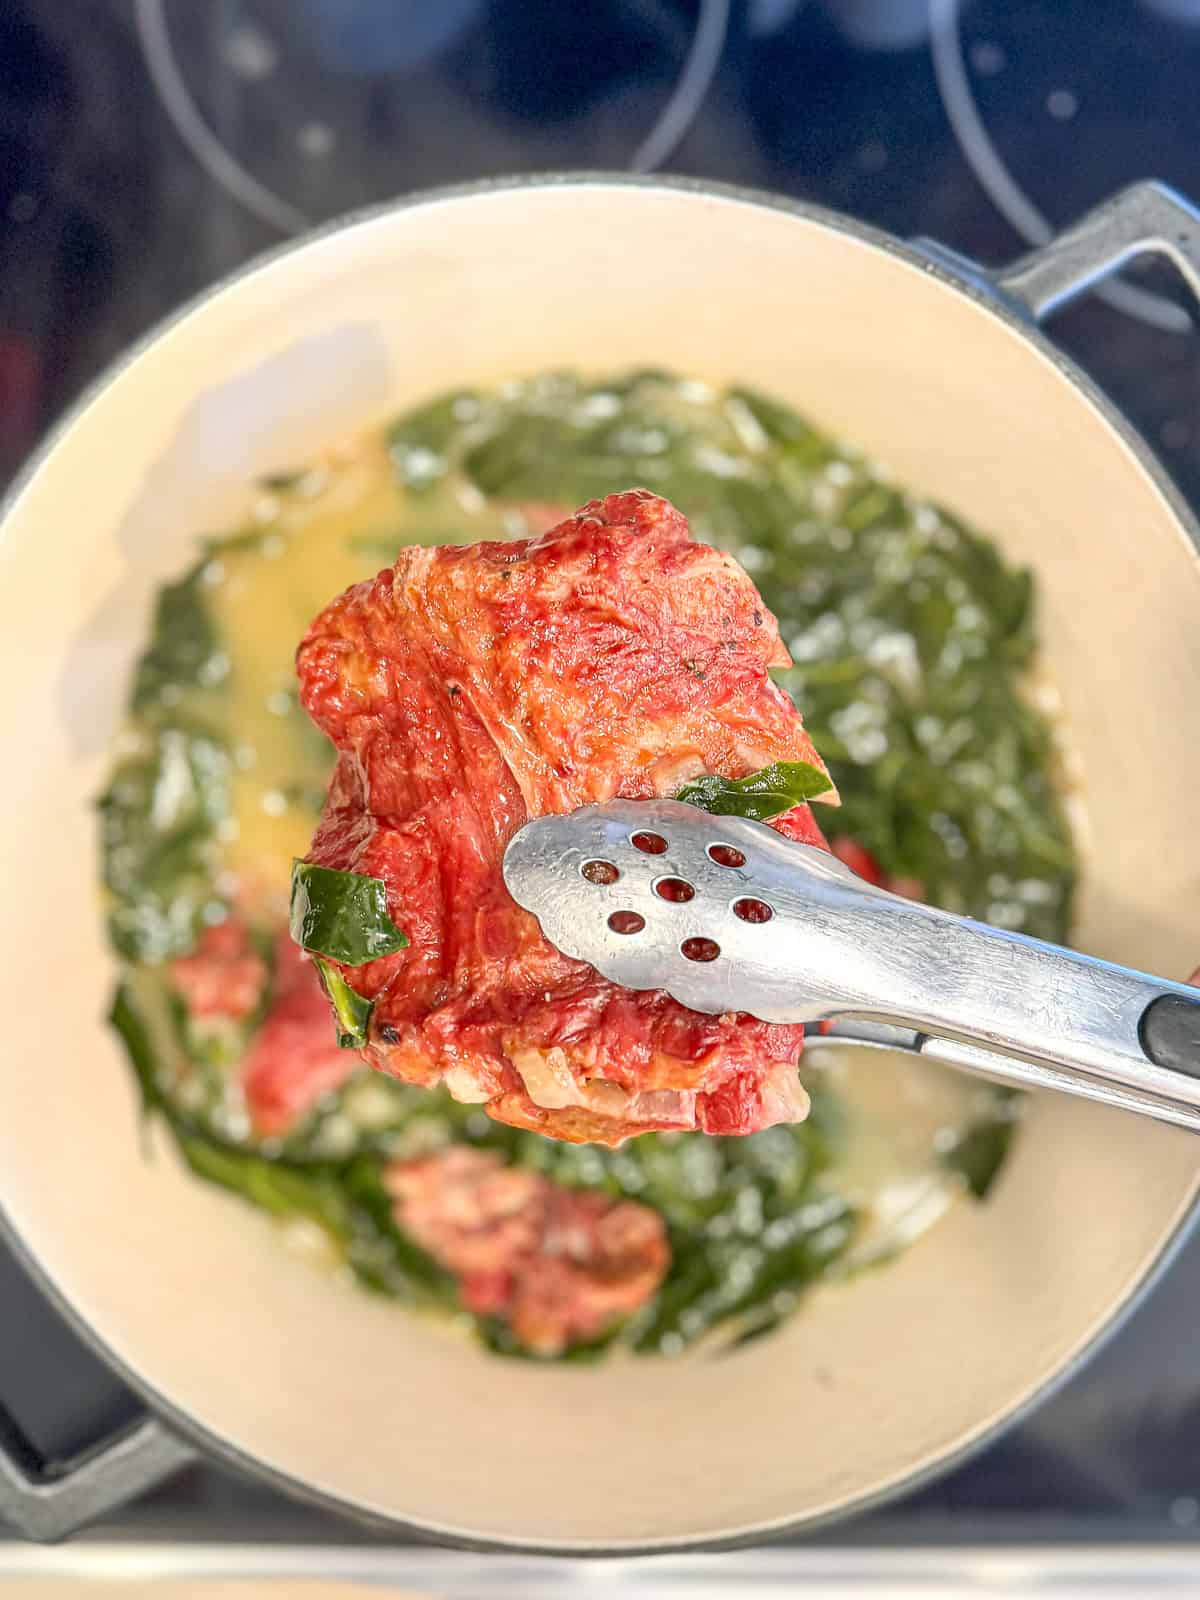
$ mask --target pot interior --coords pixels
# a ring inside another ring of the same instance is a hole
[[[724,1359],[628,1360],[593,1369],[506,1362],[324,1276],[279,1247],[266,1222],[180,1172],[164,1147],[146,1160],[126,1071],[103,1022],[112,974],[95,898],[93,803],[156,581],[182,567],[197,532],[230,524],[252,479],[440,389],[566,365],[600,371],[647,364],[760,386],[870,451],[897,475],[976,524],[1038,573],[1045,663],[1062,692],[1090,830],[1077,942],[1095,953],[1180,977],[1200,961],[1200,869],[1194,796],[1200,789],[1200,567],[1154,480],[1092,404],[1036,345],[919,266],[829,224],[725,195],[600,181],[506,189],[423,203],[363,221],[253,270],[176,323],[93,397],[23,487],[0,536],[0,700],[10,753],[0,854],[0,982],[8,1033],[0,1073],[0,1203],[44,1270],[123,1366],[212,1438],[337,1500],[456,1536],[563,1547],[668,1545],[755,1532],[852,1505],[928,1468],[998,1423],[1076,1355],[1130,1295],[1180,1221],[1195,1188],[1196,1147],[1185,1134],[1058,1097],[1039,1100],[987,1204],[960,1207],[892,1267],[816,1294],[783,1331]]]

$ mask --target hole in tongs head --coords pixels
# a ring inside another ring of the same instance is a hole
[[[665,853],[668,847],[667,841],[662,835],[649,831],[639,831],[632,835],[630,841],[635,848],[647,854],[657,855]]]
[[[710,859],[715,863],[721,866],[734,869],[743,867],[746,862],[745,854],[734,846],[718,843],[708,846],[707,853]]]
[[[701,936],[695,936],[684,940],[680,947],[682,954],[689,960],[697,962],[710,962],[716,959],[720,954],[720,947],[717,942],[709,938]]]
[[[588,882],[602,886],[609,885],[617,881],[620,875],[616,866],[612,862],[597,859],[585,862],[580,869],[582,875]]]

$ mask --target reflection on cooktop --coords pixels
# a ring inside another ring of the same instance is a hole
[[[414,188],[497,174],[567,167],[650,169],[663,163],[703,113],[708,142],[726,149],[740,143],[737,119],[712,92],[730,26],[730,0],[602,0],[585,8],[564,7],[549,0],[445,0],[435,9],[324,0],[257,0],[256,4],[199,9],[173,0],[139,0],[135,15],[147,68],[163,110],[193,154],[225,192],[269,225],[288,231]]]
[[[82,384],[165,313],[263,248],[345,209],[434,184],[506,172],[582,166],[671,170],[779,190],[857,215],[903,235],[928,235],[985,260],[1004,260],[1124,181],[1154,174],[1200,196],[1200,5],[1191,0],[843,0],[599,0],[581,7],[536,0],[457,0],[400,8],[389,0],[230,0],[208,7],[177,0],[8,0],[0,29],[0,477],[10,475]],[[905,1502],[857,1524],[855,1538],[992,1538],[1012,1528],[1033,1537],[1189,1535],[1200,1517],[1200,1373],[1192,1353],[1200,1317],[1200,1241],[1194,1241],[1136,1317],[1085,1370],[977,1460]],[[1144,429],[1191,498],[1200,504],[1200,347],[1171,279],[1154,272],[1129,278],[1136,291],[1077,306],[1056,320],[1053,332]],[[41,1454],[68,1454],[134,1410],[134,1401],[74,1340],[8,1257],[0,1251],[0,1396]],[[318,1537],[341,1525],[210,1468],[195,1468],[121,1520],[127,1528],[182,1527],[189,1537]]]

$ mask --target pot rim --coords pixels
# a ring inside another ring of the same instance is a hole
[[[875,1510],[923,1487],[968,1462],[1065,1385],[1122,1328],[1169,1269],[1200,1220],[1200,1174],[1187,1205],[1149,1264],[1104,1323],[1079,1350],[1005,1413],[954,1448],[878,1490],[852,1497],[825,1511],[756,1524],[733,1533],[630,1543],[553,1541],[475,1537],[432,1523],[411,1523],[314,1486],[232,1443],[178,1406],[107,1345],[26,1243],[0,1197],[0,1235],[32,1280],[81,1341],[159,1417],[211,1457],[290,1496],[375,1529],[405,1534],[415,1541],[482,1553],[623,1559],[659,1554],[726,1551],[825,1529],[841,1520]],[[93,403],[163,337],[256,274],[335,235],[416,208],[529,189],[626,188],[695,195],[790,215],[854,238],[934,277],[945,289],[965,297],[1025,339],[1078,390],[1136,460],[1166,502],[1186,540],[1200,553],[1200,522],[1144,437],[1097,384],[1023,313],[987,286],[986,270],[979,281],[958,274],[945,262],[874,226],[817,205],[752,187],[690,177],[581,169],[473,180],[424,190],[354,210],[253,257],[158,321],[93,379],[51,427],[0,500],[0,550],[8,517]]]

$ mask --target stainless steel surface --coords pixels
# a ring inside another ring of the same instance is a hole
[[[129,1542],[111,1536],[101,1541],[85,1538],[63,1548],[0,1547],[0,1581],[20,1596],[20,1583],[57,1579],[65,1586],[51,1596],[35,1587],[30,1594],[48,1600],[94,1585],[108,1595],[116,1584],[137,1584],[139,1594],[197,1600],[197,1592],[222,1600],[226,1584],[239,1584],[238,1596],[283,1593],[311,1600],[345,1600],[344,1584],[362,1585],[365,1594],[445,1600],[548,1600],[588,1593],[656,1600],[679,1594],[693,1600],[741,1600],[764,1595],[831,1594],[849,1600],[863,1594],[890,1594],[909,1600],[1052,1591],[1058,1600],[1089,1600],[1101,1590],[1132,1600],[1178,1591],[1194,1594],[1200,1578],[1200,1551],[1135,1544],[1121,1549],[1084,1544],[1057,1549],[1018,1544],[1005,1548],[971,1545],[941,1550],[915,1550],[901,1546],[860,1549],[816,1547],[611,1561],[598,1566],[573,1560],[514,1556],[506,1558],[396,1546],[208,1544],[169,1540]]]
[[[1171,261],[1196,295],[1200,296],[1200,211],[1165,184],[1149,181],[1132,186],[1078,220],[1049,243],[1023,256],[991,276],[998,291],[1027,307],[1038,321],[1079,296],[1144,254],[1161,255]]]
[[[0,1517],[28,1538],[43,1541],[58,1540],[76,1528],[156,1486],[196,1458],[196,1451],[168,1430],[156,1417],[148,1416],[88,1452],[78,1461],[58,1465],[53,1473],[44,1472],[33,1462],[22,1463],[0,1449]]]
[[[1178,996],[1200,1016],[1196,990],[904,899],[870,885],[825,850],[792,842],[759,822],[717,816],[676,801],[620,801],[531,821],[512,839],[504,859],[505,880],[516,901],[536,916],[550,942],[627,988],[664,990],[683,1005],[705,1013],[744,1011],[769,1022],[804,1023],[850,1018],[897,1024],[931,1037],[926,1052],[948,1063],[1028,1086],[1061,1089],[1200,1132],[1200,1046],[1196,1052],[1196,1076],[1153,1063],[1142,1046],[1139,1030],[1148,1007],[1163,995]],[[634,842],[651,835],[663,848],[650,854]],[[732,850],[742,861],[726,866],[717,857]],[[631,917],[643,925],[619,932]],[[747,921],[739,907],[765,919]]]
[[[990,133],[982,115],[963,38],[962,0],[930,0],[931,60],[944,110],[973,175],[1017,234],[1039,250],[1054,243],[1056,229],[1015,176]],[[1128,281],[1105,282],[1098,298],[1155,328],[1177,334],[1189,332],[1189,315],[1171,299]],[[986,67],[1003,66],[1004,51],[993,42],[981,55]],[[1120,144],[1129,149],[1127,123]],[[1161,158],[1148,163],[1153,171],[1162,168]],[[1147,4],[1172,4],[1174,0],[1147,0]],[[1135,155],[1132,169],[1137,172],[1139,164]],[[1036,50],[1036,41],[1031,37],[1028,44]]]

